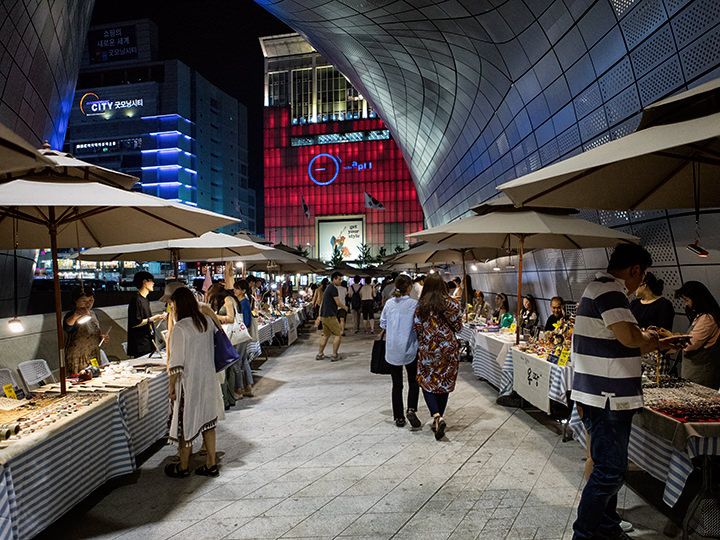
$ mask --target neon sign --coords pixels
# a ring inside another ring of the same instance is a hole
[[[145,106],[143,98],[111,101],[112,100],[102,100],[95,92],[86,92],[81,98],[79,104],[81,112],[87,116],[94,116],[103,114],[114,110],[141,107]]]
[[[342,158],[326,153],[321,153],[314,156],[310,161],[308,165],[308,176],[311,181],[320,186],[326,186],[334,182],[342,170],[354,170],[360,172],[373,169],[373,161],[362,162],[354,161],[347,165],[342,165]]]

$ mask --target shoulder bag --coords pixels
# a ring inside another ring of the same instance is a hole
[[[385,335],[384,329],[373,343],[371,358],[370,372],[376,374],[390,374],[391,371],[390,366],[385,359],[386,346]]]
[[[232,323],[224,324],[223,329],[230,340],[231,344],[235,346],[248,341],[252,339],[247,327],[245,325],[243,321],[243,316],[238,302],[235,301],[234,320]]]
[[[221,372],[241,358],[239,354],[222,328],[215,325],[214,338],[214,360],[216,372]]]

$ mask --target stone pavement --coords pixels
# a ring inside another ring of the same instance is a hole
[[[446,440],[436,442],[429,427],[429,416],[421,398],[419,415],[425,426],[419,431],[395,427],[391,415],[389,377],[369,374],[370,335],[348,336],[341,350],[344,358],[336,363],[315,360],[317,334],[299,342],[262,365],[256,398],[239,401],[219,426],[218,447],[223,453],[220,478],[169,479],[161,469],[176,449],[167,445],[148,459],[136,475],[105,494],[96,494],[85,508],[75,510],[45,533],[48,538],[159,539],[361,538],[366,539],[486,539],[502,538],[569,539],[582,480],[584,452],[576,442],[562,443],[558,433],[521,410],[495,406],[496,391],[473,377],[468,363],[462,363],[458,384],[448,403]],[[645,539],[660,538],[667,519],[626,487],[620,494],[620,504],[637,529],[631,536]]]

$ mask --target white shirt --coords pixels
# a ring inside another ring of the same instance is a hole
[[[417,337],[413,327],[414,318],[417,301],[407,296],[390,298],[386,303],[381,314],[380,323],[381,328],[386,329],[386,348],[385,359],[389,364],[399,366],[410,364],[416,359],[418,346]]]
[[[417,301],[420,297],[422,292],[423,287],[419,282],[415,282],[417,283],[414,283],[410,293],[409,296]]]
[[[336,287],[338,291],[338,296],[343,305],[346,305],[346,301],[348,292],[348,288],[341,286],[336,286]]]

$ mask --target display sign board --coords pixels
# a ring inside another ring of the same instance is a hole
[[[320,260],[329,261],[333,256],[334,251],[339,251],[342,255],[344,261],[354,261],[359,257],[360,253],[359,247],[364,241],[364,222],[362,217],[349,219],[341,216],[333,218],[317,218],[318,256]]]
[[[550,412],[550,400],[549,396],[551,365],[548,361],[528,355],[513,348],[512,354],[514,378],[513,383],[513,389],[524,399],[537,408],[549,414]]]
[[[89,59],[92,64],[104,63],[108,62],[132,60],[138,58],[138,50],[136,33],[136,29],[134,25],[125,25],[109,28],[97,29],[89,31],[88,36]]]

